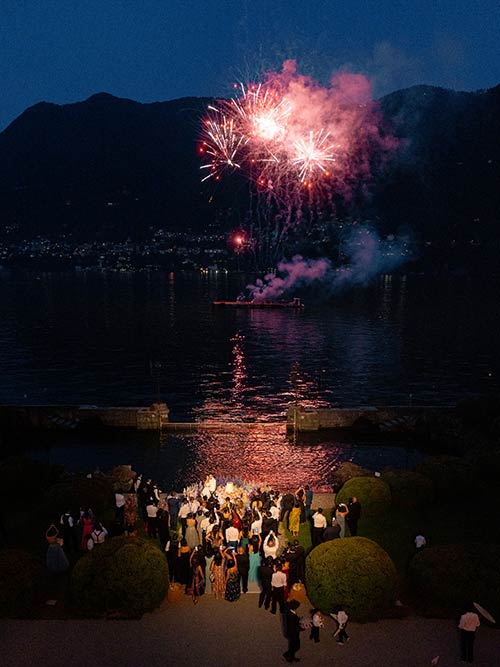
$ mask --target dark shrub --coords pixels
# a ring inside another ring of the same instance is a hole
[[[423,461],[416,467],[416,471],[432,480],[437,498],[443,498],[450,494],[454,494],[458,492],[465,493],[476,485],[476,469],[464,459],[452,456],[438,456],[428,458]]]
[[[68,509],[77,510],[81,507],[92,508],[95,515],[100,516],[108,509],[114,506],[114,498],[112,484],[110,480],[103,476],[94,476],[90,478],[78,475],[74,475],[68,477],[63,481],[51,487],[45,495],[45,503],[47,508],[51,514],[56,514],[61,513]]]
[[[19,617],[30,616],[44,570],[42,564],[30,554],[17,549],[2,549],[0,553],[0,616]]]
[[[96,547],[77,562],[72,574],[71,587],[74,603],[78,611],[86,616],[115,615],[137,618],[159,606],[165,597],[168,586],[168,568],[165,556],[158,547],[145,540],[120,536],[109,539],[100,547]]]
[[[480,479],[496,483],[500,477],[500,450],[495,450],[488,452],[484,452],[476,456],[475,463]]]
[[[409,572],[410,581],[417,605],[421,610],[429,615],[452,615],[458,613],[467,605],[474,601],[478,602],[498,618],[500,614],[500,546],[481,544],[459,544],[430,547],[415,555],[410,563]]]
[[[113,491],[119,491],[128,492],[135,478],[135,474],[130,465],[120,465],[114,467],[106,476],[108,477],[112,485]]]
[[[496,421],[500,412],[500,396],[485,396],[483,397],[466,399],[460,402],[457,406],[457,414],[462,418],[465,429],[471,429],[478,428],[485,432],[489,432],[493,425]]]
[[[313,549],[306,559],[306,581],[308,597],[314,607],[318,607],[325,613],[331,613],[336,605],[341,605],[353,620],[366,620],[379,618],[393,606],[395,600],[397,576],[395,566],[386,552],[373,541],[362,537],[354,537],[327,542]]]
[[[369,470],[351,462],[343,462],[335,471],[333,477],[334,483],[336,488],[339,489],[350,479],[354,477],[370,476],[374,474]]]
[[[406,509],[417,509],[421,508],[428,503],[432,503],[434,496],[433,484],[430,479],[419,473],[411,471],[397,470],[388,470],[381,475],[381,479],[389,485],[391,491],[392,501],[395,506]]]
[[[36,497],[43,493],[53,484],[61,478],[64,469],[60,466],[55,466],[22,457],[11,457],[0,463],[0,476],[2,480],[0,491],[0,502],[10,504],[14,503],[17,508],[27,506]],[[20,493],[20,489],[29,489],[29,493]]]
[[[342,487],[336,497],[336,503],[344,502],[347,503],[351,497],[356,496],[362,507],[362,517],[371,517],[382,516],[387,513],[391,505],[391,492],[388,484],[380,478],[372,477],[356,477],[347,481]]]

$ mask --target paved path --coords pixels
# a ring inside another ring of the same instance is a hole
[[[257,607],[257,595],[245,595],[235,604],[205,596],[195,607],[188,597],[178,605],[166,604],[160,609],[138,621],[75,620],[0,620],[1,667],[69,667],[167,667],[171,666],[272,667],[289,664],[281,657],[287,643],[281,634],[280,617]],[[366,624],[349,624],[350,643],[340,648],[336,645],[332,637],[334,625],[328,618],[319,645],[308,640],[308,631],[302,633],[301,664],[311,666],[338,665],[342,667],[414,667],[429,666],[433,657],[440,655],[439,667],[453,667],[463,664],[458,659],[458,638],[453,621],[413,618],[405,620],[390,620]],[[477,634],[475,666],[498,667],[500,663],[500,631],[481,626]],[[304,615],[310,610],[305,606],[298,611]]]

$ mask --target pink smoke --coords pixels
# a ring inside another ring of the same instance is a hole
[[[297,291],[314,283],[320,283],[322,298],[328,298],[332,295],[350,287],[367,285],[382,273],[392,271],[411,258],[409,239],[405,237],[395,237],[381,238],[375,229],[368,226],[354,226],[343,236],[342,245],[346,260],[342,265],[334,266],[329,259],[324,258],[313,260],[304,259],[301,255],[294,256],[291,261],[283,261],[278,264],[277,274],[268,274],[261,280],[256,280],[255,285],[247,285],[251,300],[258,302],[278,300],[284,296],[291,298]]]
[[[280,275],[268,274],[262,279],[258,279],[255,285],[248,285],[247,288],[251,294],[252,300],[256,302],[271,301],[276,300],[284,294],[305,284],[309,284],[315,281],[323,280],[331,268],[331,264],[328,259],[308,260],[299,255],[295,255],[291,261],[283,261],[279,263],[277,269]]]

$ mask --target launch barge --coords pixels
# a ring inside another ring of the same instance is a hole
[[[299,298],[295,298],[291,301],[286,302],[278,301],[214,301],[211,305],[218,307],[240,308],[255,309],[280,309],[284,308],[303,309],[304,305]]]

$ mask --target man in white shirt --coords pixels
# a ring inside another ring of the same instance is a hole
[[[460,619],[458,627],[460,629],[461,647],[461,660],[472,663],[473,661],[473,648],[476,630],[480,625],[479,616],[471,609],[463,614]]]
[[[178,514],[178,518],[180,519],[182,528],[182,535],[184,538],[186,531],[187,525],[186,520],[187,522],[187,517],[190,512],[188,500],[184,499],[180,507]]]
[[[322,543],[322,537],[324,529],[327,527],[327,523],[326,518],[323,513],[323,509],[319,508],[312,517],[313,521],[312,547],[314,547]]]
[[[272,502],[270,506],[269,511],[273,519],[277,521],[279,520],[280,512],[279,507],[277,507],[275,502]]]
[[[204,512],[204,516],[200,523],[200,529],[205,538],[208,533],[210,529],[209,527],[211,526],[210,516],[209,512]]]
[[[115,493],[115,518],[121,529],[123,532],[124,520],[124,514],[125,498],[121,490],[120,490]]]
[[[271,613],[276,614],[277,603],[279,605],[280,613],[285,613],[284,604],[284,592],[287,581],[286,576],[282,571],[281,565],[277,564],[271,580],[272,590],[272,598]]]
[[[147,533],[150,538],[156,539],[157,535],[157,516],[158,508],[152,501],[146,506],[147,518]]]
[[[426,539],[423,535],[419,533],[415,538],[415,544],[416,550],[417,552],[423,550],[426,545]]]
[[[189,512],[187,513],[193,513],[193,517],[197,512],[200,506],[200,502],[192,497],[189,497],[188,502]]]
[[[232,548],[236,551],[238,546],[239,536],[239,532],[237,528],[230,524],[228,528],[225,531],[225,537],[227,545]]]

